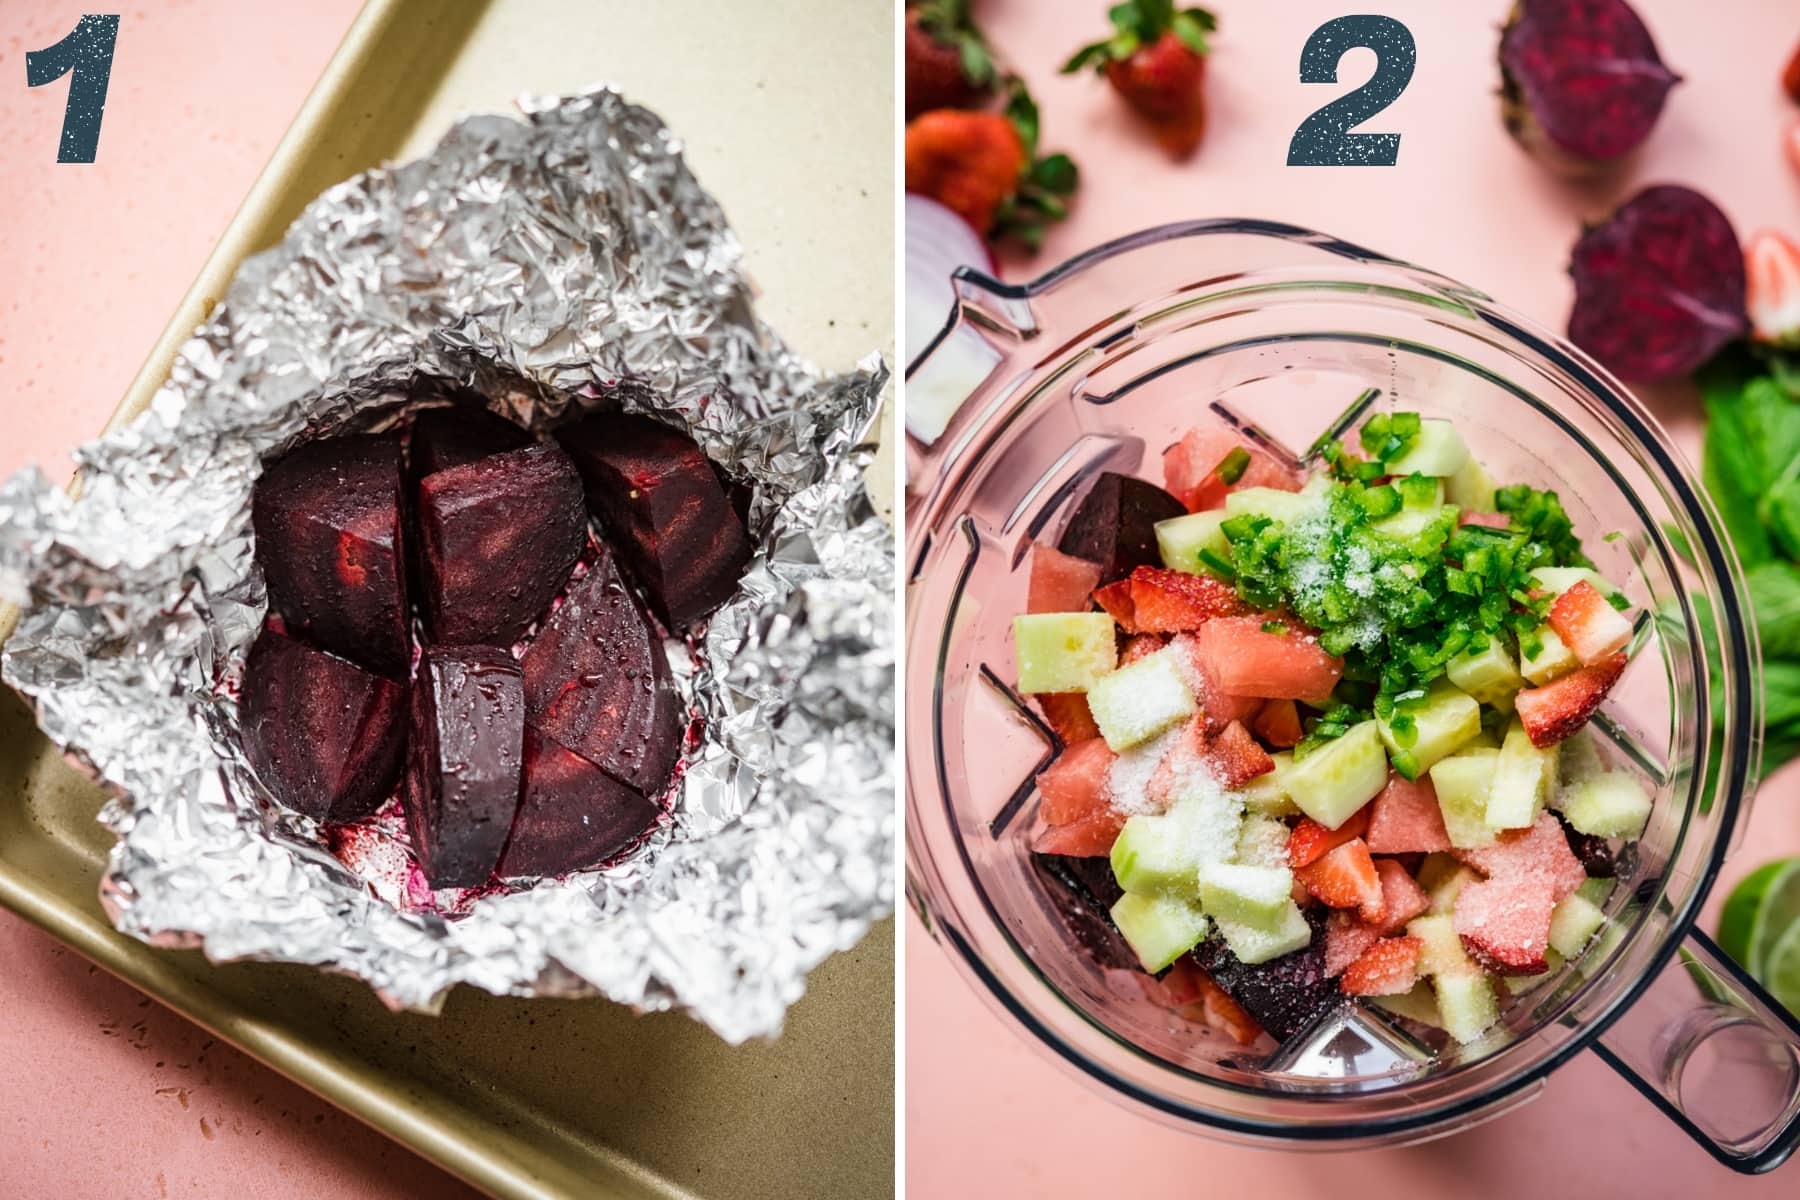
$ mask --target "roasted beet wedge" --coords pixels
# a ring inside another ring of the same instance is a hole
[[[413,478],[418,479],[448,468],[472,462],[491,455],[524,448],[534,440],[527,431],[500,416],[471,404],[458,404],[453,406],[424,409],[414,419],[409,450],[409,460]]]
[[[752,552],[746,530],[710,461],[688,436],[659,422],[635,415],[596,414],[558,431],[557,436],[578,467],[591,505],[634,577],[646,590],[652,607],[671,629],[683,629],[704,618],[732,595]]]
[[[498,872],[506,878],[557,875],[599,865],[628,844],[657,821],[657,805],[529,725],[524,732],[523,788],[519,806]]]
[[[650,619],[622,579],[610,550],[603,550],[589,572],[571,586],[563,604],[548,619],[523,657],[525,696],[531,721],[547,734],[637,790],[653,795],[661,790],[679,753],[684,728],[679,697],[673,687],[662,642]]]
[[[316,819],[337,822],[356,820],[378,809],[399,780],[406,747],[406,688],[334,655],[315,649],[275,631],[266,629],[252,646],[247,659],[240,702],[243,750],[261,781],[282,805]]]
[[[1162,567],[1162,560],[1154,529],[1155,523],[1186,515],[1187,509],[1173,495],[1143,480],[1107,471],[1099,476],[1076,509],[1057,546],[1061,552],[1101,565],[1101,586],[1129,576],[1138,566]]]
[[[292,633],[383,674],[403,676],[410,663],[399,441],[394,435],[337,437],[306,444],[265,469],[252,494],[255,553],[267,583],[270,603]]]
[[[432,640],[445,644],[511,644],[538,618],[566,581],[587,537],[580,480],[566,454],[552,444],[534,445],[443,469],[420,481],[417,510],[422,606]]]
[[[471,887],[485,883],[497,865],[520,801],[525,710],[519,667],[505,651],[485,646],[435,646],[424,649],[412,695],[410,740],[403,802],[414,851],[432,888]]]

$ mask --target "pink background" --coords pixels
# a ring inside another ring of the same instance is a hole
[[[35,459],[58,480],[68,475],[67,451],[99,430],[356,13],[359,0],[315,0],[273,8],[225,0],[159,0],[126,8],[61,0],[7,0],[0,8],[0,464],[0,477]],[[0,1197],[302,1197],[332,1200],[380,1196],[458,1199],[476,1193],[103,973],[11,914],[0,914]],[[67,79],[37,90],[25,88],[24,53],[54,43],[91,9],[121,12],[120,34],[95,165],[55,163]]]
[[[1172,219],[1247,215],[1308,225],[1445,272],[1561,329],[1570,299],[1566,257],[1580,226],[1647,182],[1682,181],[1705,190],[1727,210],[1742,235],[1769,224],[1800,235],[1800,184],[1778,153],[1778,131],[1800,111],[1781,97],[1776,80],[1800,33],[1800,12],[1790,0],[1635,0],[1670,64],[1685,76],[1642,155],[1615,179],[1575,186],[1545,173],[1507,138],[1498,119],[1497,29],[1512,0],[1393,0],[1362,6],[1339,0],[1210,0],[1221,26],[1209,70],[1210,131],[1197,156],[1172,166],[1100,80],[1057,77],[1055,67],[1078,45],[1105,33],[1100,0],[977,0],[988,38],[1027,77],[1042,108],[1044,149],[1071,151],[1085,179],[1071,219],[1050,235],[1041,255],[1006,259],[1008,276],[1021,280],[1103,239]],[[1420,1147],[1342,1155],[1245,1150],[1170,1131],[1090,1093],[1005,1026],[973,992],[915,918],[907,923],[906,1155],[909,1191],[918,1196],[1073,1197],[1132,1195],[1403,1196],[1792,1196],[1800,1189],[1800,1164],[1755,1181],[1729,1176],[1597,1059],[1579,1055],[1534,1102],[1483,1127]],[[1403,134],[1396,168],[1286,168],[1287,141],[1306,114],[1369,77],[1374,55],[1361,49],[1345,60],[1340,85],[1299,85],[1296,65],[1305,39],[1324,20],[1353,11],[1380,11],[1405,21],[1418,41],[1418,69],[1403,97],[1364,128]],[[1743,853],[1726,868],[1726,886],[1769,856],[1800,853],[1800,764],[1763,789]],[[1678,386],[1645,397],[1695,450],[1694,397]]]

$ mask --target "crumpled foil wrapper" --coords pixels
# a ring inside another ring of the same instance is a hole
[[[28,470],[0,487],[0,592],[27,609],[0,670],[35,706],[44,732],[114,791],[101,819],[118,834],[101,895],[119,929],[158,946],[202,946],[210,957],[313,963],[365,979],[392,1006],[432,1010],[455,982],[513,995],[601,995],[646,1010],[684,1008],[732,1042],[777,1033],[809,970],[893,909],[894,541],[862,484],[886,369],[874,355],[849,374],[824,378],[756,320],[736,238],[681,159],[679,142],[654,114],[605,91],[523,104],[526,120],[488,115],[461,121],[425,159],[351,178],[316,199],[277,248],[248,260],[140,420],[76,453],[84,485],[77,501]],[[481,390],[494,409],[540,429],[576,409],[618,405],[685,426],[719,464],[756,485],[751,521],[759,552],[737,595],[714,616],[692,654],[672,645],[678,683],[704,717],[700,744],[687,755],[670,819],[638,854],[610,869],[472,899],[459,910],[404,904],[326,850],[313,823],[274,806],[241,759],[231,686],[266,609],[253,557],[249,498],[262,462],[311,437],[391,422],[420,375]]]

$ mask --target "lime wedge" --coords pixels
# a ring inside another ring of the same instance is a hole
[[[1770,994],[1796,1016],[1800,1018],[1800,922],[1790,926],[1770,950],[1765,961],[1767,972],[1762,981]]]
[[[1757,979],[1764,978],[1766,962],[1775,944],[1800,924],[1800,858],[1788,858],[1766,864],[1741,881],[1728,898],[1722,910],[1718,934],[1719,946]]]

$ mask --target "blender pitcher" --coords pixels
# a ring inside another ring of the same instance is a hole
[[[1725,1165],[1750,1173],[1778,1166],[1800,1142],[1800,1026],[1692,924],[1743,827],[1760,758],[1760,662],[1739,568],[1712,508],[1660,428],[1605,371],[1576,349],[1456,282],[1319,234],[1284,225],[1236,220],[1162,226],[1102,246],[1019,288],[963,269],[950,324],[908,370],[907,893],[926,927],[1004,1020],[1092,1085],[1176,1125],[1251,1143],[1330,1148],[1423,1141],[1497,1114],[1537,1094],[1554,1068],[1584,1048],[1596,1052]],[[1619,764],[1638,773],[1656,798],[1648,829],[1619,864],[1604,931],[1549,981],[1503,1003],[1501,1023],[1474,1045],[1433,1045],[1377,1008],[1347,1002],[1270,1056],[1239,1047],[1149,999],[1126,971],[1095,957],[1032,862],[1033,778],[1060,747],[1011,685],[1010,617],[1025,609],[1027,551],[1034,539],[1053,542],[1089,478],[1105,469],[1160,479],[1160,452],[1196,422],[1221,419],[1287,462],[1302,463],[1321,434],[1345,432],[1374,406],[1450,418],[1495,477],[1556,489],[1601,572],[1622,585],[1640,616],[1634,658],[1593,727]]]

